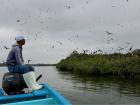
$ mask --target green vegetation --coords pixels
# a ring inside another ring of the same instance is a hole
[[[120,53],[106,54],[88,54],[82,53],[80,54],[77,52],[76,51],[71,54],[70,56],[65,59],[61,60],[56,66],[59,70],[66,71],[71,71],[75,73],[78,73],[87,75],[91,75],[108,76],[116,76],[128,78],[134,78],[139,77],[140,71],[140,49],[138,49],[131,52],[124,54]]]

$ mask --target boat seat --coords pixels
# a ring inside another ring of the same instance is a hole
[[[0,96],[4,96],[4,91],[1,87],[0,90]]]

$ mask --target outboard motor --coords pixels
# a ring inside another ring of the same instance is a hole
[[[5,92],[9,95],[13,95],[26,93],[22,90],[25,88],[28,88],[25,82],[22,74],[16,73],[12,73],[8,72],[4,74],[2,82],[2,87]],[[42,74],[38,76],[36,80],[37,82],[42,76]]]
[[[24,91],[21,91],[25,88],[27,88],[27,86],[23,78],[23,75],[18,73],[13,73],[7,72],[9,73],[5,73],[3,77],[2,83],[2,87],[7,94],[9,95],[13,95],[20,94],[24,93]]]

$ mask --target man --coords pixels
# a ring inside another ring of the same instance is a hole
[[[7,59],[7,64],[9,72],[14,73],[24,74],[23,75],[23,77],[28,87],[30,92],[34,91],[32,90],[37,90],[42,88],[42,85],[37,84],[36,81],[34,70],[34,68],[30,65],[24,64],[24,62],[22,54],[22,46],[25,45],[25,40],[24,36],[20,35],[19,35],[15,37],[16,42],[17,43],[13,45],[12,48],[9,53]]]

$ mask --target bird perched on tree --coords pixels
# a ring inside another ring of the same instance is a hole
[[[129,50],[130,52],[133,48],[133,46],[129,48]]]
[[[83,50],[83,52],[85,55],[88,51],[89,50]]]

